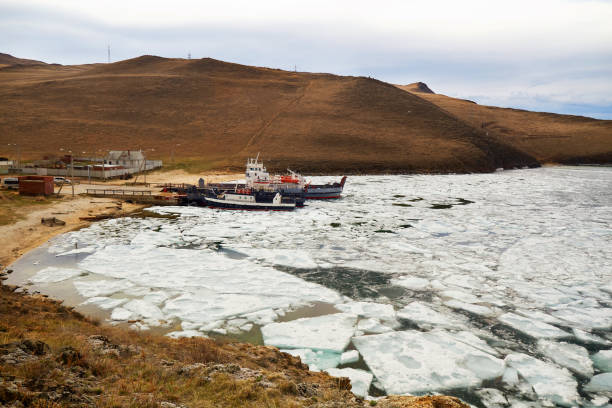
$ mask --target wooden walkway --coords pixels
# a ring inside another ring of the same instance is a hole
[[[87,195],[94,197],[103,197],[123,200],[138,203],[161,205],[179,205],[179,197],[175,195],[166,193],[159,193],[153,194],[153,192],[149,190],[137,190],[115,189],[87,189]]]

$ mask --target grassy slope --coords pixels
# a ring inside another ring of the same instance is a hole
[[[382,82],[367,78],[291,72],[226,63],[210,59],[188,60],[144,56],[116,63],[78,66],[38,66],[0,69],[0,98],[7,102],[0,105],[0,147],[18,140],[21,144],[24,157],[34,157],[44,153],[58,153],[60,148],[91,152],[100,149],[155,149],[154,155],[168,160],[173,154],[190,168],[242,168],[246,157],[261,152],[263,158],[279,170],[288,166],[303,171],[355,172],[416,171],[435,172],[458,171],[488,171],[501,166],[536,164],[532,158],[496,140],[424,99]]]
[[[526,153],[545,163],[612,163],[612,120],[598,120],[586,117],[527,111],[524,110],[478,105],[470,101],[448,97],[443,95],[426,93],[415,84],[398,87],[433,103],[453,115],[468,123],[489,133],[489,135]]]
[[[211,340],[199,338],[174,340],[169,338],[103,326],[53,301],[40,297],[13,293],[14,288],[0,284],[0,405],[21,401],[25,406],[54,408],[66,406],[83,407],[160,407],[162,402],[191,407],[363,407],[373,405],[352,396],[348,380],[333,378],[324,373],[309,372],[298,358],[279,352],[276,348],[234,343],[217,343]],[[467,408],[456,399],[448,397],[395,397],[379,401],[375,406],[390,407]],[[38,351],[21,352],[25,345],[38,345]],[[90,336],[104,336],[107,340],[94,339]]]

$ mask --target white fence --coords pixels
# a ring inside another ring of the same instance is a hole
[[[42,176],[57,176],[70,177],[74,175],[76,177],[97,178],[101,179],[106,178],[112,178],[119,177],[124,175],[137,173],[143,170],[142,168],[107,169],[94,170],[93,168],[83,169],[75,169],[73,172],[69,169],[41,168],[22,168],[20,172],[23,174],[34,174]],[[162,167],[162,160],[148,160],[144,170],[151,170]]]

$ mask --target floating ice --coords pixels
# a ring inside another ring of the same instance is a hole
[[[146,288],[154,282],[157,288],[165,292],[178,292],[182,294],[165,302],[162,312],[169,318],[177,318],[203,324],[271,309],[286,309],[307,304],[313,301],[337,303],[342,299],[336,292],[314,283],[306,282],[296,277],[269,267],[260,266],[243,259],[231,259],[220,253],[204,250],[196,250],[146,246],[134,247],[113,245],[108,246],[85,259],[79,264],[84,268],[94,273],[119,279],[129,279],[131,285],[124,285],[123,290],[134,284]],[[98,296],[120,290],[119,283],[104,285],[80,282],[77,288],[84,296]],[[111,286],[113,290],[101,291],[97,286]]]
[[[321,371],[336,367],[340,364],[341,353],[340,353],[323,350],[299,349],[281,349],[280,351],[299,357],[303,363],[308,365],[310,371]]]
[[[554,316],[567,321],[573,326],[576,326],[587,329],[608,329],[612,328],[612,308],[602,308],[568,307],[552,312]]]
[[[393,305],[367,302],[350,302],[352,303],[336,304],[335,307],[340,311],[356,315],[360,317],[369,318],[375,318],[384,321],[394,322],[396,314]]]
[[[166,336],[177,339],[180,338],[203,337],[206,338],[207,336],[203,333],[199,331],[195,330],[185,330],[181,331],[175,331],[167,333]]]
[[[611,345],[610,341],[593,334],[587,332],[573,327],[572,332],[576,338],[578,340],[583,343],[589,344],[604,345]]]
[[[519,383],[518,371],[515,368],[511,367],[506,367],[502,377],[502,382],[508,386],[512,387],[518,385]]]
[[[389,394],[422,393],[458,388],[479,386],[482,381],[500,377],[504,371],[504,361],[497,358],[459,340],[451,334],[443,331],[436,330],[431,332],[405,331],[358,337],[353,338],[353,342],[369,367]]]
[[[343,353],[342,354],[340,360],[340,364],[342,365],[357,362],[359,359],[359,352],[356,350],[351,350]]]
[[[571,374],[566,370],[539,360],[525,354],[510,354],[505,358],[506,363],[517,370],[520,375],[532,386],[538,397],[545,400],[549,400],[556,404],[564,406],[576,406],[579,399],[577,391],[577,383]]]
[[[396,285],[401,286],[414,291],[422,291],[430,289],[430,284],[429,280],[417,277],[411,276],[405,276],[392,280],[392,283]]]
[[[362,332],[373,333],[383,333],[393,331],[393,328],[388,325],[382,324],[379,319],[371,318],[363,319],[358,321],[357,330]],[[395,325],[392,326],[395,327]]]
[[[457,316],[452,316],[443,314],[432,309],[427,305],[419,301],[414,301],[397,312],[397,318],[408,320],[421,327],[426,328],[438,327],[451,328],[459,328],[463,327],[465,323]]]
[[[572,371],[585,377],[589,377],[593,375],[593,365],[586,349],[580,346],[564,342],[559,342],[559,343],[546,340],[539,340],[537,346],[539,351],[556,363],[571,370]]]
[[[281,249],[246,248],[241,248],[237,250],[255,259],[261,259],[270,264],[305,269],[312,269],[317,268],[318,265],[306,251],[299,250]]]
[[[123,321],[134,320],[138,318],[137,314],[129,310],[125,309],[121,307],[117,307],[112,311],[111,316],[111,320],[116,321]]]
[[[499,408],[506,407],[509,405],[507,400],[503,393],[500,390],[492,388],[484,388],[476,391],[476,395],[480,398],[484,406],[488,408]]]
[[[104,221],[54,238],[48,251],[53,254],[68,253],[75,248],[96,247],[95,251],[77,264],[88,253],[51,259],[69,267],[86,270],[90,276],[70,278],[84,297],[137,298],[157,307],[167,319],[180,320],[184,330],[224,332],[247,329],[249,324],[268,325],[288,311],[320,301],[331,306],[352,301],[393,304],[399,310],[414,298],[418,301],[399,312],[423,329],[447,327],[470,332],[489,343],[456,333],[453,341],[467,343],[486,353],[526,350],[512,335],[497,339],[482,322],[451,311],[456,307],[490,317],[486,307],[498,314],[498,306],[530,320],[512,320],[515,325],[539,339],[556,338],[560,331],[570,331],[579,343],[608,348],[612,339],[609,328],[612,296],[612,237],[610,233],[611,169],[558,167],[473,175],[354,176],[347,186],[342,201],[314,202],[294,214],[225,212],[193,207],[167,207],[150,209],[161,214],[177,214],[177,219],[128,217]],[[356,331],[370,333],[399,328],[377,315],[359,317]],[[506,398],[518,407],[531,397],[531,385],[521,380]],[[120,305],[114,316],[140,317]],[[42,260],[39,269],[47,266],[38,255],[24,261],[30,270],[33,260]],[[432,204],[451,203],[453,208],[434,209]],[[459,197],[467,197],[475,204],[463,205]],[[528,345],[528,353],[541,353]],[[410,208],[393,204],[410,202]]]
[[[350,368],[344,368],[340,369],[336,368],[331,368],[326,370],[329,375],[336,377],[347,377],[350,379],[352,387],[351,391],[357,396],[364,397],[368,395],[368,391],[373,378],[372,374],[363,370],[356,369]]]
[[[89,298],[89,297],[106,296],[131,288],[134,284],[127,280],[99,280],[95,281],[87,280],[78,280],[72,282],[81,296]]]
[[[164,319],[164,315],[158,307],[152,303],[148,302],[143,299],[136,299],[128,302],[121,307],[132,312],[136,315],[143,318],[148,319],[160,320]],[[120,320],[115,318],[114,320]]]
[[[96,246],[89,246],[87,247],[74,249],[69,251],[56,254],[57,257],[62,256],[72,255],[81,254],[90,254],[94,252],[98,249]]]
[[[63,281],[83,274],[83,270],[73,269],[52,267],[48,267],[37,272],[34,276],[29,279],[31,282],[39,284],[42,283],[55,283]]]
[[[593,361],[595,367],[600,370],[606,372],[612,372],[612,350],[603,350],[598,352],[591,356],[591,360]]]
[[[90,298],[83,302],[82,305],[92,304],[105,310],[112,309],[116,308],[124,303],[129,299],[122,298],[118,299],[100,296],[102,297],[96,297]]]
[[[265,345],[272,345],[281,348],[305,348],[341,352],[345,349],[354,333],[357,320],[357,316],[352,314],[342,313],[327,315],[310,318],[303,318],[287,322],[277,323],[273,323],[263,326],[261,329]]]
[[[444,297],[455,299],[459,301],[470,303],[476,303],[480,301],[479,298],[469,293],[456,290],[445,290],[440,293]]]
[[[443,303],[450,308],[456,309],[463,310],[476,315],[488,317],[489,316],[493,316],[495,313],[491,308],[484,306],[471,303],[467,303],[457,300],[450,300]]]
[[[506,313],[498,318],[499,321],[515,329],[516,330],[534,338],[564,338],[571,337],[570,334],[556,327],[538,320],[535,320],[512,313]]]
[[[585,391],[592,392],[603,392],[612,393],[612,372],[606,372],[608,373],[599,374],[592,377],[590,381],[584,388]]]

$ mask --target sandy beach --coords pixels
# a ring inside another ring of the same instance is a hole
[[[136,186],[126,186],[124,181],[116,180],[88,184],[86,179],[79,183],[75,183],[75,195],[73,199],[71,187],[66,185],[62,188],[60,200],[51,202],[47,205],[26,206],[15,208],[15,212],[21,219],[13,223],[0,226],[0,265],[6,267],[23,255],[33,249],[43,244],[54,236],[90,225],[92,221],[84,221],[79,218],[103,215],[107,215],[111,217],[121,217],[142,209],[147,205],[122,202],[114,199],[88,197],[84,195],[88,188],[138,189],[155,191],[155,187]],[[147,175],[147,183],[153,184],[164,183],[186,183],[195,184],[200,177],[212,182],[226,181],[242,177],[242,174],[204,174],[200,176],[179,171],[161,172]],[[63,226],[49,226],[41,224],[41,219],[54,217],[65,222]]]

